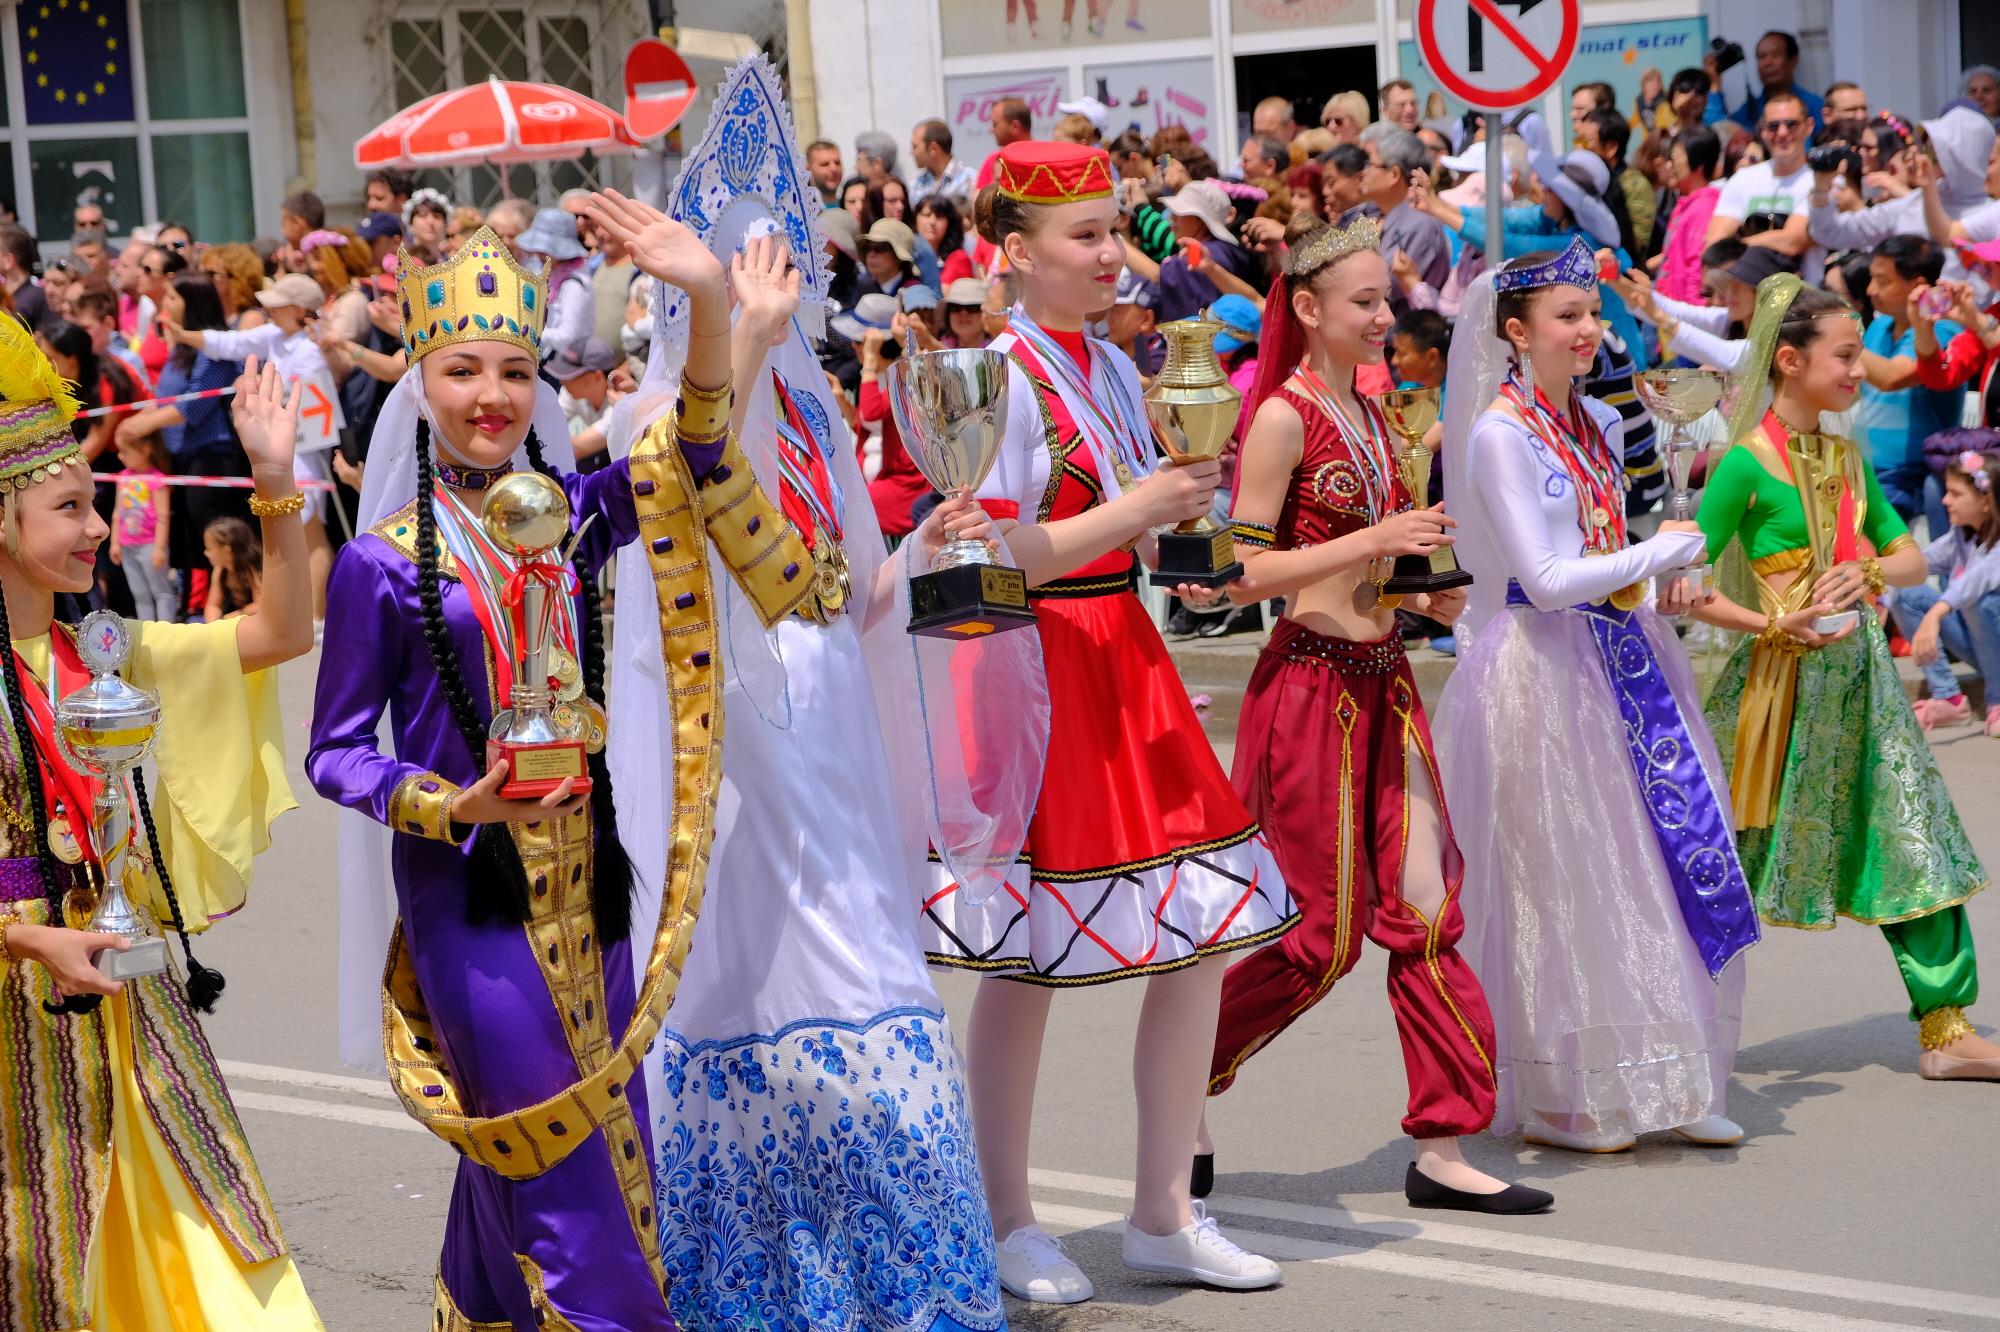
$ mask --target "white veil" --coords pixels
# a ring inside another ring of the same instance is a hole
[[[1466,611],[1455,627],[1459,656],[1464,657],[1478,631],[1505,605],[1506,569],[1485,514],[1483,499],[1468,457],[1473,425],[1495,397],[1513,362],[1513,348],[1496,333],[1494,270],[1487,269],[1466,290],[1454,332],[1447,365],[1443,441],[1444,491],[1448,511],[1457,521],[1454,552],[1461,567],[1474,576]]]
[[[338,971],[339,1054],[343,1063],[361,1072],[378,1073],[384,1070],[381,999],[384,964],[398,913],[391,862],[392,832],[383,824],[355,809],[342,809],[339,822],[340,944]],[[372,435],[360,501],[358,530],[363,533],[416,498],[416,430],[419,419],[430,416],[419,367],[413,365],[398,381],[385,400]],[[563,473],[575,469],[566,422],[555,390],[544,381],[539,383],[532,423],[547,462]],[[394,752],[386,711],[377,739],[383,753]],[[516,468],[529,467],[525,445],[515,455]]]

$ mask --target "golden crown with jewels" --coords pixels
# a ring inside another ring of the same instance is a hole
[[[483,226],[470,234],[449,261],[420,268],[406,249],[399,251],[397,282],[402,322],[402,341],[410,362],[449,345],[479,341],[504,341],[520,347],[539,358],[547,303],[546,279],[521,267],[507,246],[490,228]]]

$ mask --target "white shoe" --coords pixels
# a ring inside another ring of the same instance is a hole
[[[1688,1142],[1705,1146],[1736,1146],[1745,1140],[1746,1133],[1742,1126],[1723,1115],[1712,1115],[1674,1128],[1672,1132]]]
[[[999,1280],[1004,1290],[1018,1298],[1036,1303],[1071,1304],[1087,1301],[1094,1296],[1094,1288],[1088,1277],[1065,1254],[1062,1243],[1035,1224],[1018,1228],[998,1247],[997,1260]]]
[[[1601,1154],[1621,1152],[1636,1146],[1636,1136],[1623,1128],[1622,1116],[1614,1120],[1612,1126],[1583,1131],[1563,1130],[1534,1115],[1523,1127],[1523,1139],[1528,1143],[1582,1153]]]
[[[1126,1221],[1122,1256],[1127,1267],[1138,1271],[1184,1277],[1212,1287],[1236,1290],[1262,1289],[1280,1284],[1283,1272],[1277,1262],[1247,1252],[1223,1235],[1201,1201],[1192,1202],[1193,1223],[1169,1236],[1153,1236]]]

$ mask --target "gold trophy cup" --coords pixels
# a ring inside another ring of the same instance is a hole
[[[1396,456],[1397,466],[1415,508],[1427,507],[1432,454],[1422,440],[1439,418],[1441,401],[1438,388],[1418,388],[1388,391],[1375,399],[1392,431],[1403,440]],[[1426,555],[1406,554],[1396,558],[1393,574],[1382,586],[1383,593],[1407,595],[1448,589],[1472,584],[1473,578],[1458,565],[1450,548],[1439,548]]]
[[[565,595],[566,568],[542,559],[569,537],[571,510],[561,485],[538,472],[515,472],[489,488],[481,515],[487,533],[519,562],[508,583],[505,602],[519,604],[519,640],[514,643],[513,679],[507,707],[496,710],[488,735],[488,764],[501,756],[509,760],[508,778],[498,793],[508,799],[541,799],[571,778],[573,795],[585,795],[592,789],[586,761],[585,720],[580,710],[560,702],[550,684],[554,598]]]
[[[1166,323],[1157,329],[1167,340],[1167,360],[1145,398],[1146,413],[1171,462],[1185,464],[1219,457],[1228,445],[1240,416],[1242,393],[1229,383],[1213,344],[1223,325],[1208,318],[1191,318]],[[1210,514],[1183,522],[1158,537],[1158,566],[1148,580],[1155,586],[1171,587],[1186,584],[1215,588],[1241,577],[1244,566],[1234,558],[1234,543],[1229,527]]]
[[[1810,566],[1800,575],[1811,586],[1835,564],[1840,502],[1847,480],[1845,453],[1851,445],[1839,437],[1816,432],[1790,436],[1786,448],[1805,519],[1811,556]],[[1811,628],[1819,635],[1834,635],[1858,623],[1859,609],[1852,608],[1832,615],[1816,617]]]

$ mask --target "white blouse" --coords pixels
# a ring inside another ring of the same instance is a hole
[[[1505,607],[1508,581],[1515,581],[1538,610],[1554,610],[1600,599],[1664,570],[1700,561],[1706,548],[1700,533],[1664,532],[1608,555],[1587,555],[1572,480],[1553,451],[1511,415],[1490,409],[1475,420],[1468,445],[1467,471],[1477,482],[1473,496],[1454,505],[1460,512],[1457,549],[1460,562],[1475,578],[1468,614],[1475,629]],[[1616,408],[1587,397],[1584,403],[1605,434],[1613,456],[1622,458],[1622,423]]]

